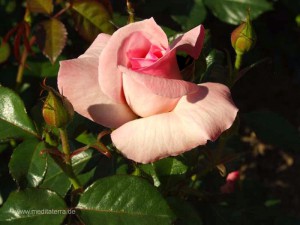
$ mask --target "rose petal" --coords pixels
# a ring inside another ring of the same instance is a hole
[[[141,21],[142,22],[136,22],[123,27],[116,31],[111,37],[110,41],[103,50],[103,55],[102,53],[99,59],[99,83],[102,90],[105,94],[116,101],[120,103],[124,103],[125,99],[122,90],[122,80],[121,73],[116,66],[122,65],[127,67],[129,60],[126,54],[131,49],[139,48],[143,49],[147,48],[147,52],[149,49],[151,44],[157,45],[166,49],[168,46],[168,40],[165,34],[161,28],[156,24],[153,18],[150,19]]]
[[[195,59],[197,59],[199,56],[202,49],[203,44],[205,35],[205,30],[203,26],[199,25],[186,33],[176,38],[170,46],[171,51],[175,49],[180,51],[184,51]]]
[[[118,66],[123,73],[123,88],[125,96],[127,103],[136,114],[142,117],[147,117],[155,114],[167,112],[173,110],[180,98],[185,95],[198,91],[199,87],[195,84],[181,80],[168,79],[149,75],[141,74],[121,66]]]
[[[82,57],[77,59],[62,61],[60,63],[60,69],[58,75],[58,86],[61,93],[68,98],[68,99],[72,104],[76,112],[89,119],[107,127],[115,128],[137,117],[129,108],[127,105],[115,103],[105,95],[101,90],[98,83],[98,58],[92,57],[96,55],[90,51],[89,54],[86,54]]]
[[[206,144],[207,140],[216,140],[220,134],[231,126],[235,118],[238,111],[231,99],[229,89],[224,85],[213,83],[200,84],[198,92],[181,98],[176,107],[171,113],[165,113],[135,120],[127,123],[115,130],[111,135],[112,140],[116,147],[127,157],[137,162],[146,163],[152,162],[165,157],[178,155],[197,146]]]
[[[230,173],[227,175],[226,181],[230,181],[235,182],[238,180],[239,180],[240,175],[239,171],[234,171]]]
[[[176,54],[176,53],[177,52],[168,50],[162,57],[155,62],[146,67],[143,67],[135,71],[146,74],[149,74],[165,78],[174,79],[182,79],[177,61]]]
[[[182,79],[177,62],[176,57],[176,51],[183,51],[190,55],[196,59],[199,57],[202,47],[204,41],[205,31],[203,26],[199,25],[186,33],[176,38],[170,46],[170,48],[165,54],[165,55],[155,62],[147,67],[144,67],[136,71],[146,74],[153,74],[158,75],[162,77],[174,79]]]
[[[104,47],[105,47],[109,40],[111,36],[111,35],[106,34],[102,33],[97,36],[97,37],[91,45],[85,52],[85,53],[80,56],[79,57],[79,58],[88,57],[98,58]]]

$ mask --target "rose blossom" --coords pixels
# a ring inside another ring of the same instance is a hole
[[[231,99],[229,88],[221,84],[213,83],[196,84],[189,82],[183,81],[176,59],[176,51],[183,51],[197,59],[200,53],[204,39],[204,29],[201,25],[178,37],[169,45],[167,36],[152,18],[137,22],[122,27],[111,36],[106,34],[100,34],[85,53],[77,58],[61,62],[58,77],[58,88],[69,100],[73,104],[75,111],[95,122],[110,128],[115,128],[111,135],[114,145],[128,158],[140,163],[148,163],[169,156],[174,156],[198,146],[206,144],[207,140],[216,140],[220,134],[231,126],[236,116],[237,110]]]

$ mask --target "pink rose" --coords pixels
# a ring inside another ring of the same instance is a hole
[[[204,29],[201,25],[180,36],[169,45],[167,36],[152,18],[122,27],[111,36],[106,34],[100,34],[85,53],[76,59],[61,61],[58,77],[58,88],[70,101],[77,112],[95,122],[110,128],[116,128],[111,135],[112,140],[116,147],[127,157],[137,162],[148,163],[169,156],[174,156],[189,150],[197,146],[206,144],[207,140],[215,141],[220,134],[231,126],[236,116],[237,110],[231,99],[230,92],[226,86],[215,83],[207,83],[198,85],[189,82],[183,81],[176,60],[176,50],[184,51],[196,59],[200,54],[204,38]]]

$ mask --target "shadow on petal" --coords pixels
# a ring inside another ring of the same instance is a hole
[[[112,128],[116,128],[128,122],[137,118],[137,115],[132,112],[127,105],[121,104],[96,104],[88,107],[88,112],[93,121],[107,127]]]
[[[191,103],[195,103],[199,101],[204,99],[208,94],[209,91],[207,87],[203,86],[198,86],[199,88],[199,90],[195,93],[187,95],[187,101]]]

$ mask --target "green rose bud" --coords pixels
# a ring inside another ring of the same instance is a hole
[[[48,96],[47,96],[43,106],[42,112],[45,122],[49,125],[57,128],[61,128],[66,127],[66,126],[72,119],[74,114],[74,110],[72,104],[63,96],[52,88],[48,86],[47,87],[44,82],[43,87],[43,89],[47,91],[48,91]]]
[[[249,12],[248,11],[248,15],[245,22],[244,22],[233,31],[231,35],[231,41],[232,45],[235,50],[237,54],[243,54],[247,52],[252,48],[254,47],[256,40],[256,35],[251,23],[250,18]]]

